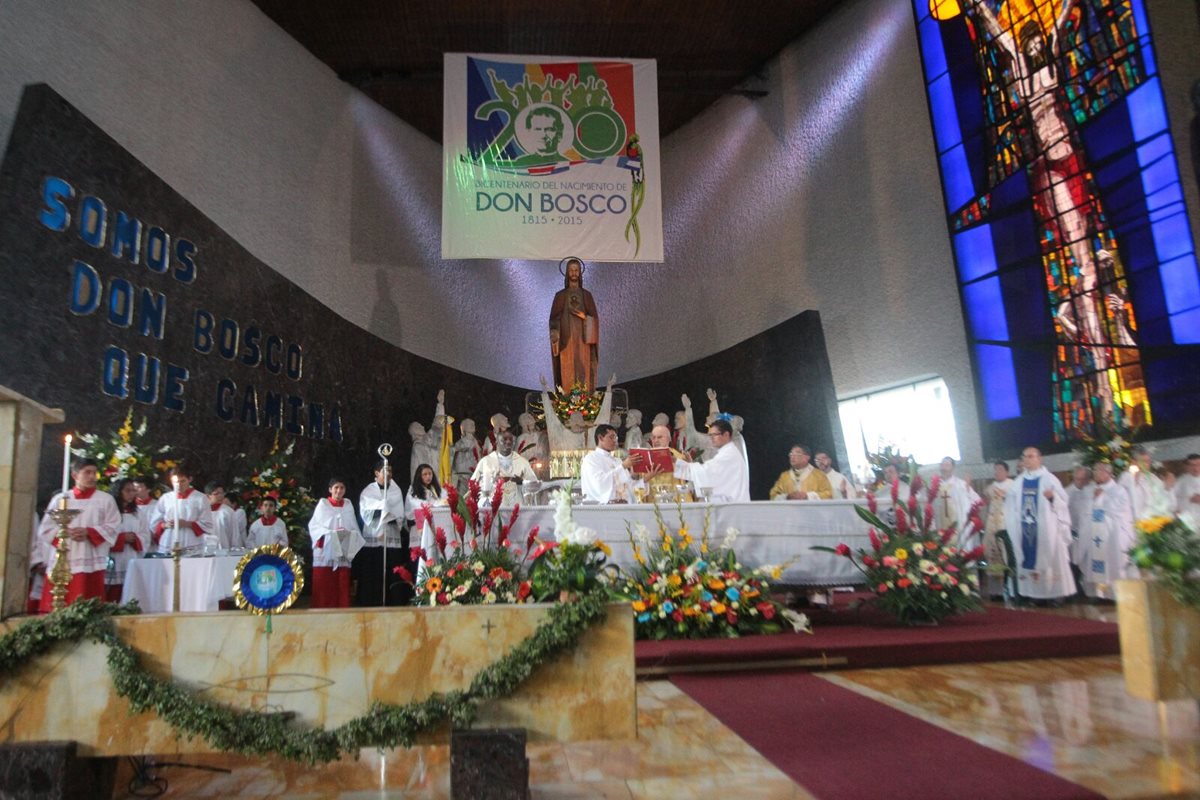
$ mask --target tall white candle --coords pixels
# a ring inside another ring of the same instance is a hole
[[[179,526],[180,504],[180,499],[178,493],[179,490],[177,484],[175,489],[174,512],[174,529],[173,534],[174,538],[173,547],[177,548],[181,546],[180,541]]]
[[[64,452],[62,474],[62,493],[66,493],[70,487],[70,461],[72,436],[68,433],[65,438]]]

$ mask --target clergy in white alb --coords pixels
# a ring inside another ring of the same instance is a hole
[[[71,575],[66,597],[68,605],[78,597],[103,599],[105,592],[104,580],[111,546],[115,541],[121,517],[115,498],[96,489],[98,474],[97,463],[89,459],[80,459],[73,464],[71,473],[75,487],[64,493],[57,493],[52,497],[39,527],[38,537],[45,547],[46,574],[51,576],[58,557],[57,549],[59,528],[49,513],[60,506],[61,500],[65,495],[68,507],[82,512],[70,522],[66,532],[68,537],[67,554]],[[51,593],[48,579],[41,597],[40,610],[44,613],[51,611]]]
[[[526,480],[535,481],[537,477],[528,461],[514,452],[515,444],[515,435],[510,431],[505,431],[499,435],[497,442],[497,450],[484,456],[477,465],[472,477],[480,486],[482,495],[489,496],[501,478],[505,480],[501,507],[510,507],[520,500],[520,487]]]
[[[1185,467],[1185,472],[1178,477],[1174,491],[1176,509],[1179,514],[1190,514],[1196,522],[1200,522],[1200,454],[1193,453],[1187,456]]]
[[[159,500],[151,519],[151,536],[158,552],[169,553],[175,548],[178,536],[178,545],[185,550],[205,545],[206,537],[213,534],[212,514],[207,496],[192,487],[190,470],[182,464],[173,469],[170,477],[174,490],[163,495]]]
[[[717,419],[709,428],[709,435],[714,446],[717,450],[716,454],[710,461],[700,464],[675,459],[674,476],[691,481],[700,496],[708,494],[713,501],[748,502],[750,497],[747,475],[742,455],[736,446],[732,446],[732,427],[727,420]]]
[[[313,551],[313,582],[311,608],[345,608],[350,606],[351,564],[364,543],[352,503],[345,497],[346,485],[339,477],[330,480],[328,496],[318,501],[308,526]]]
[[[1074,578],[1071,572],[1070,549],[1071,538],[1069,513],[1066,494],[1059,480],[1042,466],[1041,451],[1031,446],[1022,453],[1023,470],[1006,496],[1005,513],[1006,528],[1012,541],[1016,558],[1018,592],[1021,596],[1036,599],[1057,599],[1072,596],[1076,590]]]
[[[1131,503],[1127,491],[1113,479],[1111,465],[1101,462],[1093,467],[1094,483],[1091,487],[1086,510],[1087,515],[1079,532],[1079,542],[1075,562],[1080,571],[1084,592],[1091,597],[1111,599],[1115,597],[1115,581],[1126,578],[1137,578],[1136,569],[1129,560],[1128,551],[1134,545],[1135,534]]]
[[[1083,466],[1078,466],[1074,469],[1071,483],[1065,489],[1068,499],[1068,505],[1072,536],[1071,555],[1073,563],[1078,563],[1078,555],[1080,538],[1084,529],[1091,500],[1092,480],[1092,470]]]
[[[595,428],[596,448],[581,460],[580,471],[580,485],[584,501],[602,504],[630,501],[634,480],[629,471],[637,457],[629,456],[622,462],[614,453],[619,440],[616,428],[603,423]]]
[[[831,486],[832,494],[832,499],[856,499],[857,491],[853,482],[833,467],[833,461],[828,452],[818,450],[814,455],[813,462],[820,471],[824,473]]]
[[[958,533],[959,546],[963,549],[970,549],[980,543],[980,535],[969,520],[971,508],[982,499],[966,480],[955,474],[956,463],[953,458],[945,457],[940,464],[936,493],[933,492],[932,481],[929,502],[933,503],[936,529],[943,530],[953,527]]]
[[[995,534],[1005,530],[1005,499],[1014,484],[1007,463],[1003,461],[996,461],[993,466],[993,481],[989,484],[984,493],[987,503],[985,512],[983,544],[985,549],[985,558],[989,566],[985,580],[985,594],[991,597],[1004,594],[1004,570],[1007,566],[1007,553]]]

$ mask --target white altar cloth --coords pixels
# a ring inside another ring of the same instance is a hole
[[[186,557],[181,559],[180,610],[184,612],[216,611],[220,600],[232,596],[232,585],[235,569],[242,556]],[[167,613],[171,611],[174,587],[174,561],[169,558],[138,558],[128,563],[121,603],[137,600],[144,613]]]
[[[858,517],[854,505],[866,506],[866,500],[833,500],[825,501],[762,501],[708,504],[710,545],[717,548],[731,526],[740,532],[733,548],[742,564],[753,567],[776,565],[792,560],[780,579],[782,583],[813,586],[843,586],[863,583],[864,577],[846,558],[810,550],[813,545],[833,547],[844,542],[854,550],[869,549],[868,524]],[[575,524],[595,530],[613,552],[612,562],[628,570],[634,563],[627,527],[643,523],[654,537],[658,527],[653,504],[628,504],[620,505],[577,505],[572,508]],[[681,511],[692,537],[698,542],[704,528],[706,504],[701,502],[659,508],[669,530],[678,531]],[[554,506],[522,506],[513,540],[522,540],[534,524],[540,527],[539,539],[552,539],[554,531]],[[454,535],[448,507],[438,506],[433,508],[435,526],[444,529],[452,541]],[[422,535],[422,547],[432,547],[432,534]],[[880,502],[881,510],[891,502]],[[501,518],[509,518],[506,510]]]

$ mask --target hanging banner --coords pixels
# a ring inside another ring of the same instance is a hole
[[[587,261],[662,262],[663,250],[656,77],[656,61],[645,59],[592,59],[507,55],[446,54],[444,96],[444,178],[442,228],[442,258],[505,258],[553,260],[575,255]]]

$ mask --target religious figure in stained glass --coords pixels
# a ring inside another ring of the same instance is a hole
[[[1150,408],[1137,346],[1137,327],[1116,235],[1108,221],[1077,128],[1144,81],[1136,30],[1127,0],[961,0],[931,0],[933,17],[944,21],[959,17],[966,21],[980,72],[988,162],[986,191],[964,210],[950,209],[959,227],[977,220],[990,205],[988,193],[1022,169],[1028,180],[1055,334],[1053,432],[1059,440],[1079,430],[1088,430],[1103,416],[1128,425],[1150,424]]]

